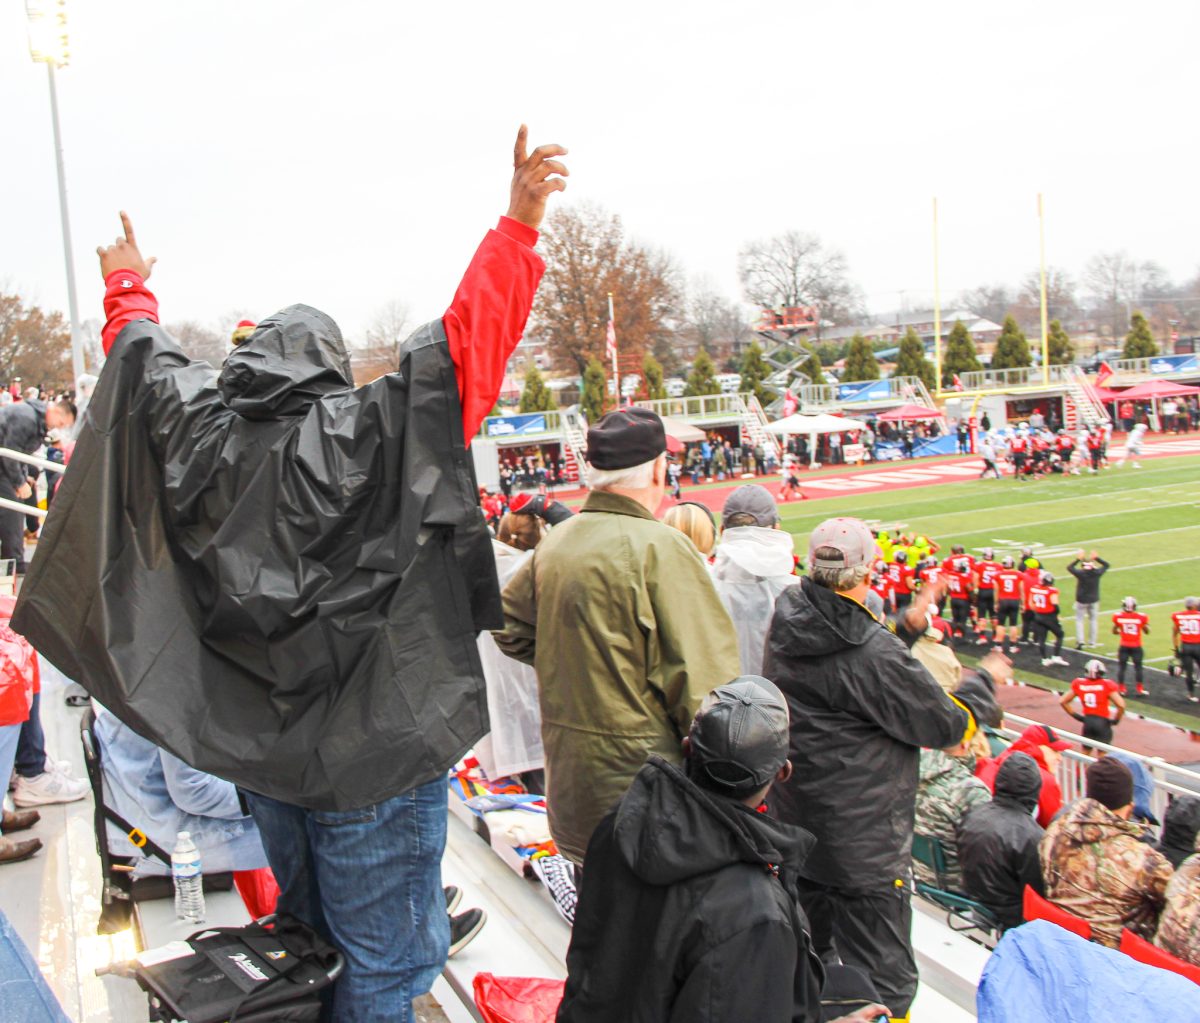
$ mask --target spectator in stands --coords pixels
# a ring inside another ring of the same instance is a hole
[[[1173,795],[1166,809],[1159,841],[1155,846],[1176,868],[1195,851],[1196,840],[1200,829],[1200,796],[1186,795]]]
[[[588,840],[602,817],[623,795],[648,754],[655,753],[672,763],[680,763],[679,743],[706,693],[738,673],[739,660],[734,628],[693,545],[681,533],[653,519],[666,491],[666,438],[661,420],[651,411],[632,407],[613,410],[589,429],[587,442],[592,490],[579,515],[552,531],[506,585],[503,596],[506,629],[495,637],[504,653],[535,666],[539,681],[551,832],[561,852],[577,865],[582,864]]]
[[[911,945],[911,840],[920,747],[951,748],[969,739],[978,727],[998,723],[992,675],[1007,675],[1008,660],[997,654],[985,656],[979,670],[967,672],[954,695],[947,695],[907,649],[926,628],[941,588],[930,585],[917,594],[890,631],[872,616],[864,604],[872,564],[881,553],[868,527],[858,519],[834,518],[823,523],[809,536],[808,577],[779,595],[768,638],[763,672],[787,695],[792,720],[790,757],[796,769],[790,779],[774,787],[771,801],[782,820],[801,824],[816,835],[818,845],[800,870],[800,891],[818,954],[869,972],[881,997],[898,1016],[907,1013],[916,991],[917,973]]]
[[[46,429],[46,406],[38,399],[13,402],[0,408],[0,446],[31,455],[43,445]],[[10,509],[0,509],[0,559],[14,561],[14,575],[23,576],[26,571],[24,514]],[[11,501],[24,502],[33,496],[33,486],[39,473],[36,468],[10,458],[0,458],[0,496]]]
[[[1023,918],[1023,892],[1027,884],[1041,895],[1044,890],[1038,847],[1044,832],[1033,818],[1042,785],[1040,768],[1031,756],[1018,752],[1008,758],[997,773],[995,795],[991,801],[970,809],[958,829],[958,850],[965,893],[995,913],[1003,929],[1021,925]]]
[[[109,850],[116,855],[140,857],[134,868],[133,877],[170,874],[170,854],[179,831],[188,831],[200,852],[203,870],[208,873],[258,869],[268,865],[259,832],[232,783],[196,770],[137,734],[96,703],[95,737],[98,743],[103,774]],[[149,838],[147,847],[134,846],[127,835],[135,827]]]
[[[1110,756],[1095,761],[1086,772],[1086,797],[1074,803],[1050,825],[1039,847],[1047,899],[1091,923],[1093,939],[1111,948],[1118,947],[1122,928],[1127,928],[1147,940],[1153,939],[1173,868],[1168,859],[1142,840],[1145,828],[1129,820],[1133,807],[1133,777],[1126,766]]]
[[[967,812],[974,807],[991,800],[991,792],[973,775],[974,758],[970,756],[967,742],[948,750],[922,749],[920,753],[918,785],[915,806],[914,832],[937,840],[941,845],[945,859],[945,873],[940,879],[928,865],[914,858],[913,865],[916,879],[935,887],[961,892],[963,883],[958,846],[957,829]]]
[[[1166,951],[1189,963],[1200,966],[1200,835],[1193,844],[1193,853],[1176,866],[1176,870],[1166,886],[1165,901],[1154,942]]]
[[[1078,550],[1075,559],[1067,566],[1067,570],[1076,580],[1075,607],[1076,621],[1076,649],[1083,649],[1086,644],[1096,648],[1098,644],[1098,615],[1100,607],[1100,579],[1111,566],[1094,551],[1086,555],[1083,550]],[[1084,627],[1090,622],[1090,631]]]
[[[694,548],[706,559],[711,556],[716,538],[715,522],[711,511],[703,505],[696,502],[686,501],[669,508],[662,518],[663,523],[683,533],[691,542]]]
[[[1046,725],[1030,725],[1000,756],[981,762],[977,769],[977,776],[994,792],[997,772],[1007,759],[1018,752],[1027,754],[1037,763],[1041,772],[1042,782],[1036,818],[1041,827],[1046,828],[1062,806],[1062,791],[1057,779],[1058,766],[1061,760],[1061,752],[1071,748],[1071,744]]]
[[[747,1020],[812,1022],[822,1019],[820,966],[815,960],[794,886],[796,871],[813,846],[813,837],[800,827],[779,822],[761,811],[771,783],[789,778],[787,702],[772,683],[760,677],[740,677],[708,694],[685,737],[683,769],[652,754],[619,804],[601,820],[589,843],[586,872],[567,958],[568,975],[558,1023],[612,1023],[637,1020],[677,1020],[692,1023],[743,1023]],[[888,1010],[874,1003],[842,1019],[872,1021]]]
[[[746,484],[732,491],[722,508],[721,539],[713,566],[713,579],[717,592],[733,621],[737,634],[742,674],[761,674],[764,644],[777,597],[785,588],[800,582],[795,573],[794,546],[791,534],[779,528],[780,521],[776,502],[769,490],[757,484]]]

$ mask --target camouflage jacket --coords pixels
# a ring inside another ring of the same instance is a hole
[[[1166,905],[1162,912],[1155,943],[1171,954],[1200,967],[1200,834],[1196,841],[1196,853],[1184,860],[1176,870],[1167,886],[1165,895]]]
[[[1158,851],[1138,839],[1144,830],[1141,825],[1122,819],[1095,800],[1086,797],[1067,807],[1051,824],[1039,847],[1048,900],[1091,923],[1093,939],[1109,947],[1118,948],[1121,929],[1126,927],[1147,940],[1154,936],[1168,883],[1173,873],[1170,862]]]
[[[918,790],[916,795],[914,832],[940,839],[946,858],[946,874],[940,881],[928,866],[915,860],[913,866],[916,879],[928,884],[960,892],[963,884],[957,849],[957,828],[969,809],[976,805],[990,801],[991,795],[986,785],[973,776],[974,758],[956,758],[940,750],[922,749],[920,753]]]

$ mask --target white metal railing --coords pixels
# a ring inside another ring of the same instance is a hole
[[[0,458],[5,458],[34,466],[45,471],[63,473],[66,469],[65,465],[12,449],[0,447]],[[0,507],[44,519],[49,511],[32,505],[28,505],[5,498],[0,498]]]
[[[744,396],[737,393],[723,393],[714,395],[644,400],[633,402],[635,406],[649,409],[662,416],[691,419],[722,418],[733,420],[740,420],[744,404]]]
[[[991,369],[963,372],[959,377],[965,391],[973,391],[1003,388],[1044,386],[1047,381],[1051,384],[1064,384],[1073,366],[1050,365],[1046,374],[1040,366],[1017,367],[1004,369]]]
[[[1055,727],[1056,733],[1068,740],[1089,748],[1107,753],[1116,752],[1141,762],[1147,770],[1154,784],[1150,807],[1159,821],[1163,820],[1168,799],[1173,795],[1200,795],[1200,773],[1171,764],[1157,757],[1149,757],[1083,737]],[[1062,791],[1064,804],[1084,795],[1086,770],[1095,758],[1075,750],[1068,750],[1063,753],[1056,775]],[[1021,731],[1007,727],[1008,722],[1016,723],[1022,728],[1043,723],[1005,712],[1006,727],[997,730],[1006,738],[1016,739]]]

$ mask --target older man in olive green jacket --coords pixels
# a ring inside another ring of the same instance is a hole
[[[621,798],[648,755],[655,753],[677,764],[682,761],[681,740],[706,693],[738,676],[740,664],[735,630],[696,548],[684,534],[658,522],[653,515],[666,491],[665,438],[660,418],[644,409],[630,408],[611,412],[588,431],[588,459],[593,489],[579,515],[553,529],[503,591],[506,629],[494,636],[506,654],[536,666],[539,683],[551,832],[562,854],[582,865],[588,841],[601,818]]]

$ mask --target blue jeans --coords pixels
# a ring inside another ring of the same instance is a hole
[[[331,1020],[338,1023],[410,1023],[412,999],[427,993],[445,965],[449,943],[449,925],[441,883],[441,863],[447,832],[447,787],[440,778],[391,799],[356,810],[333,812],[308,810],[247,792],[245,796],[281,891],[278,909],[304,920],[342,951],[347,965],[334,990]]]
[[[34,693],[29,717],[21,726],[19,743],[16,750],[15,767],[18,774],[27,778],[37,777],[46,771],[47,760],[44,733],[40,720],[40,701],[41,693]]]
[[[23,726],[19,724],[12,725],[0,726],[0,776],[6,784],[12,772],[20,734]]]

